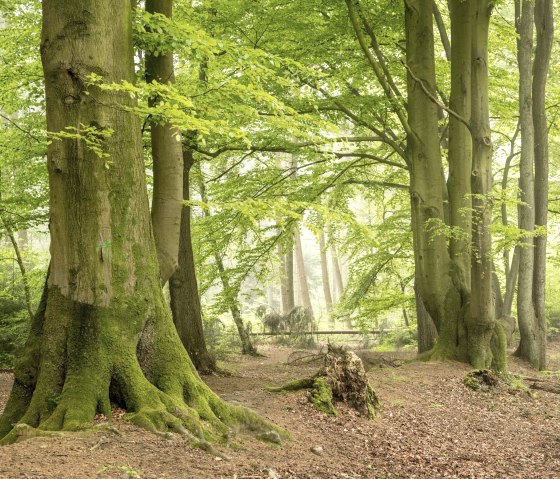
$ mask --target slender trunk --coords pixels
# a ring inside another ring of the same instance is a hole
[[[335,296],[336,301],[341,297],[344,291],[344,285],[343,280],[340,263],[335,246],[331,250],[331,257],[333,270],[334,286],[335,286],[334,290],[336,291]]]
[[[295,297],[294,274],[294,262],[293,243],[291,243],[288,251],[285,255],[285,267],[286,285],[287,301],[285,314],[292,310],[295,306]]]
[[[516,2],[516,24],[518,36],[518,64],[520,77],[519,82],[519,107],[520,113],[521,149],[519,185],[521,203],[518,207],[518,217],[519,227],[525,234],[521,241],[518,281],[517,307],[520,335],[520,342],[516,354],[530,361],[536,367],[538,363],[539,349],[537,332],[535,322],[536,318],[533,301],[534,248],[532,235],[535,229],[534,150],[534,132],[532,106],[532,66],[534,2],[529,0],[517,1]]]
[[[250,335],[244,325],[238,300],[237,294],[231,294],[231,287],[222,256],[219,252],[217,246],[214,244],[214,257],[219,275],[223,288],[227,295],[230,303],[229,308],[234,322],[236,326],[241,343],[243,354],[254,355],[258,354],[256,347],[252,343]],[[208,198],[206,192],[206,186],[201,179],[200,187],[201,199],[204,203],[208,203]],[[211,213],[205,208],[202,213],[207,217],[211,217]]]
[[[288,280],[286,272],[286,256],[283,251],[282,245],[278,244],[277,250],[279,261],[280,287],[281,299],[282,313],[285,314],[289,311],[288,306],[289,306],[288,289]]]
[[[405,327],[409,328],[410,324],[409,317],[406,308],[403,307],[402,310],[403,318]],[[406,291],[404,282],[403,281],[399,279],[399,284],[403,297]]]
[[[178,267],[169,280],[170,304],[174,323],[181,340],[196,368],[199,372],[208,373],[216,371],[216,364],[215,360],[208,350],[205,341],[202,318],[202,313],[192,246],[191,227],[191,207],[184,203],[181,216],[181,234],[179,240],[179,246]],[[192,150],[186,149],[183,153],[183,197],[186,202],[190,197],[190,183],[189,178],[193,160]]]
[[[33,311],[31,299],[31,292],[27,270],[21,254],[21,250],[12,228],[5,218],[2,216],[2,223],[13,248],[20,272],[24,292],[26,308],[30,319],[33,319]]]
[[[303,306],[310,314],[311,320],[314,317],[309,289],[307,279],[304,260],[300,234],[297,230],[294,235],[295,241],[295,253],[298,278],[298,284]]]
[[[501,317],[508,317],[512,315],[513,300],[517,283],[517,279],[519,270],[519,253],[520,247],[516,245],[513,255],[510,267],[508,273],[506,277],[506,291],[504,296],[504,300],[502,313]]]
[[[492,8],[490,0],[477,0],[472,2],[474,6],[474,19],[472,39],[472,92],[471,123],[473,150],[471,181],[471,189],[473,196],[472,205],[473,211],[470,314],[467,321],[469,361],[476,369],[492,366],[499,370],[505,369],[505,338],[502,331],[496,331],[495,311],[492,291],[493,275],[493,268],[490,225],[492,221],[492,204],[489,197],[492,185],[491,163],[492,159],[492,146],[489,116],[488,83],[488,34],[490,18]],[[498,334],[497,341],[493,341],[494,334]]]
[[[325,235],[322,230],[319,237],[320,257],[322,277],[323,292],[324,292],[327,313],[331,313],[333,302],[331,294],[331,290],[328,267],[327,258]],[[334,317],[331,315],[329,315],[329,325],[333,327],[335,326]]]
[[[535,21],[537,42],[534,59],[532,92],[533,108],[533,119],[535,139],[534,148],[535,176],[535,228],[547,229],[549,156],[548,151],[548,133],[545,102],[545,92],[552,47],[554,25],[553,4],[552,0],[542,0],[535,3]],[[546,368],[546,315],[545,298],[547,234],[538,234],[534,240],[534,248],[533,301],[535,313],[538,354],[535,366],[541,370]]]
[[[161,283],[165,284],[178,266],[178,249],[181,226],[181,219],[183,191],[182,183],[183,171],[180,132],[169,123],[159,123],[157,119],[150,124],[152,149],[153,171],[152,222],[160,269]],[[175,82],[172,52],[160,52],[156,55],[146,51],[146,78],[148,82],[155,82],[163,84]],[[173,0],[146,0],[146,11],[150,13],[160,13],[171,19]],[[161,99],[157,97],[149,99],[150,106],[156,105]]]
[[[294,280],[293,247],[291,244],[288,252],[284,254],[284,248],[279,243],[278,248],[278,253],[280,261],[280,282],[282,306],[282,310],[283,314],[287,314],[289,312],[295,307],[294,290]]]

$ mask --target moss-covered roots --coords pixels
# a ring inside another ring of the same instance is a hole
[[[135,424],[155,433],[177,433],[189,439],[202,448],[210,450],[209,442],[227,440],[232,433],[245,429],[258,433],[273,430],[285,437],[285,432],[265,420],[251,410],[224,402],[201,381],[178,337],[162,301],[154,307],[125,304],[127,316],[120,308],[105,310],[76,304],[49,290],[49,301],[35,320],[25,355],[16,367],[15,382],[4,413],[0,418],[0,443],[5,444],[33,435],[28,431],[35,429],[35,436],[50,431],[77,431],[91,428],[95,413],[111,416],[111,403],[115,403],[128,411],[126,418]],[[146,321],[135,323],[139,316],[147,317]]]
[[[426,361],[439,361],[452,360],[469,363],[476,369],[492,369],[499,372],[504,372],[506,368],[507,335],[503,325],[500,321],[494,321],[492,327],[470,328],[468,332],[465,328],[461,328],[461,334],[452,336],[444,334],[440,335],[433,349],[429,351],[419,354],[418,359]]]

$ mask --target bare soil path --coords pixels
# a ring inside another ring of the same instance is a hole
[[[224,398],[251,407],[289,431],[293,439],[278,446],[264,443],[249,437],[240,437],[236,448],[219,448],[232,459],[227,461],[189,447],[183,440],[167,440],[135,428],[120,419],[113,419],[114,428],[121,434],[107,431],[82,435],[66,435],[51,439],[39,438],[0,448],[0,479],[47,479],[138,478],[147,479],[228,478],[233,479],[284,478],[370,478],[374,479],[413,478],[560,478],[560,395],[541,391],[532,393],[504,386],[489,392],[472,391],[463,385],[462,380],[469,366],[453,363],[409,363],[397,368],[375,366],[380,356],[369,354],[365,364],[374,365],[369,372],[370,381],[382,401],[382,410],[376,421],[367,421],[346,408],[341,408],[339,417],[328,417],[314,410],[308,401],[306,391],[271,395],[262,388],[312,374],[318,369],[316,365],[285,364],[291,351],[287,348],[269,347],[264,349],[265,358],[234,358],[223,364],[233,372],[231,377],[206,376],[205,381]],[[11,383],[11,374],[0,373],[0,412],[4,406]],[[551,369],[560,369],[560,343],[551,344]],[[535,376],[526,366],[511,358],[509,364],[511,370]],[[322,454],[311,451],[316,446],[322,447]]]

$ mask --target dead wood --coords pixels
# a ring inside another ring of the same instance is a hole
[[[373,418],[380,406],[376,393],[370,385],[361,359],[354,353],[342,347],[329,345],[328,350],[324,357],[324,362],[322,368],[310,378],[300,379],[275,388],[268,388],[269,392],[291,391],[302,389],[311,389],[310,400],[319,410],[331,415],[337,415],[332,401],[339,401],[344,402],[364,416],[369,418]]]

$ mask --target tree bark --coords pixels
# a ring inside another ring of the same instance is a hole
[[[178,266],[178,249],[181,225],[183,189],[182,185],[183,169],[183,163],[180,132],[168,122],[161,123],[156,119],[150,123],[153,170],[152,221],[160,269],[161,283],[165,284]],[[148,82],[156,82],[162,84],[175,82],[172,52],[161,52],[156,56],[150,52],[146,52],[146,78]],[[146,0],[146,11],[153,14],[158,13],[171,19],[173,0]],[[154,106],[160,99],[156,97],[149,100],[150,106]]]
[[[450,126],[450,178],[449,183],[450,225],[454,234],[448,251],[444,235],[434,233],[434,227],[442,227],[446,220],[438,138],[433,37],[432,2],[425,0],[406,0],[405,5],[405,23],[407,38],[408,100],[408,123],[412,131],[407,135],[407,156],[411,179],[411,204],[417,295],[427,314],[419,306],[419,348],[425,347],[430,342],[422,336],[429,333],[429,316],[438,332],[438,338],[432,350],[426,353],[432,359],[452,359],[468,362],[478,368],[493,367],[500,370],[505,368],[505,335],[502,327],[495,322],[492,283],[491,239],[489,229],[491,210],[487,195],[490,190],[491,141],[488,114],[487,57],[488,26],[491,10],[490,2],[483,0],[469,2],[451,0],[452,86],[451,96],[454,107],[448,111],[454,119]],[[471,218],[463,218],[464,208],[470,206],[469,191],[473,193]]]
[[[435,67],[433,35],[432,2],[427,0],[412,0],[405,2],[405,25],[407,37],[408,97],[408,122],[412,131],[407,137],[407,155],[410,166],[410,191],[417,297],[423,304],[418,310],[425,309],[440,335],[440,340],[435,344],[434,355],[467,361],[466,351],[456,351],[457,333],[456,321],[461,312],[461,296],[449,276],[451,264],[445,237],[441,234],[433,235],[430,231],[435,226],[444,224],[444,207],[441,171],[442,167],[439,144],[437,107],[430,99],[422,87],[435,96]],[[424,344],[432,343],[433,338],[421,339]],[[429,329],[425,328],[419,335],[429,334]]]
[[[472,90],[471,123],[473,152],[471,182],[473,216],[472,237],[470,313],[467,320],[469,361],[476,369],[482,369],[492,364],[497,370],[505,369],[505,338],[502,331],[497,332],[498,324],[495,320],[495,310],[493,296],[493,268],[490,225],[492,221],[492,204],[489,196],[492,186],[492,144],[489,117],[488,82],[488,40],[489,26],[492,4],[490,0],[477,0],[473,2],[474,14],[472,41]],[[497,341],[491,342],[496,331],[499,335]]]
[[[199,372],[207,374],[216,370],[216,363],[214,358],[208,351],[204,335],[202,319],[202,313],[192,246],[191,231],[191,207],[184,203],[181,216],[181,234],[179,240],[179,246],[178,267],[169,280],[170,304],[174,323],[182,342],[195,366]],[[191,168],[193,164],[193,157],[192,150],[186,148],[183,153],[183,199],[188,202],[190,195],[190,184],[189,177]]]
[[[254,413],[226,404],[201,381],[178,337],[162,293],[159,268],[150,220],[139,121],[132,112],[135,104],[128,94],[86,86],[89,73],[96,73],[109,82],[134,81],[132,36],[132,13],[129,2],[80,0],[70,1],[44,0],[41,54],[45,78],[47,126],[49,132],[102,131],[102,149],[110,156],[101,158],[77,135],[49,143],[47,157],[50,191],[51,264],[43,296],[23,354],[16,367],[14,384],[0,423],[0,437],[3,443],[17,440],[18,423],[42,430],[74,430],[91,427],[96,412],[111,416],[111,401],[128,410],[130,421],[153,431],[176,431],[194,439],[190,431],[212,439],[228,431],[230,426],[248,422],[268,428]]]
[[[515,354],[528,360],[534,365],[538,365],[539,348],[533,297],[534,252],[532,236],[535,230],[534,147],[534,131],[532,107],[532,66],[534,2],[528,0],[518,1],[515,4],[518,55],[519,81],[519,100],[521,143],[521,149],[519,183],[520,197],[521,202],[518,207],[518,220],[519,228],[525,233],[521,240],[518,280],[517,301],[517,310],[520,334],[520,343]]]
[[[533,119],[535,139],[534,148],[535,176],[535,228],[545,229],[547,225],[549,157],[548,150],[548,129],[545,104],[546,96],[545,92],[551,54],[554,28],[553,0],[542,0],[535,3],[536,46],[533,69],[532,99],[533,103]],[[545,303],[546,269],[546,258],[547,238],[546,234],[537,234],[534,240],[534,248],[533,302],[535,311],[537,342],[539,346],[537,360],[534,365],[539,369],[546,369],[546,310]]]

